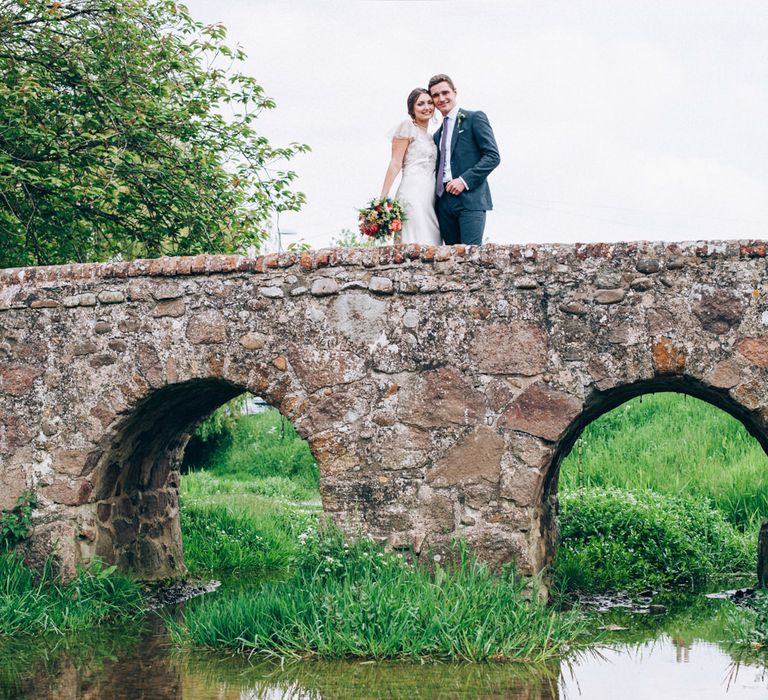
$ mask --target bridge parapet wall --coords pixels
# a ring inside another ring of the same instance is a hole
[[[709,242],[418,248],[411,246],[287,253],[259,257],[203,256],[0,271],[0,507],[9,507],[24,489],[33,489],[41,499],[29,554],[38,560],[56,548],[66,569],[94,554],[150,577],[171,575],[183,569],[178,519],[179,462],[191,430],[215,407],[246,389],[275,405],[307,440],[319,464],[324,509],[348,530],[365,532],[395,548],[446,556],[453,538],[461,537],[492,565],[514,560],[525,574],[540,571],[550,560],[555,539],[556,487],[560,461],[585,425],[602,412],[644,391],[677,390],[697,395],[735,414],[765,446],[768,392],[768,282],[763,241]]]

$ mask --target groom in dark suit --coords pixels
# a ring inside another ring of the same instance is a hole
[[[486,213],[493,208],[487,177],[500,161],[498,149],[489,121],[482,111],[461,110],[456,103],[457,92],[451,78],[443,73],[432,77],[428,84],[428,90],[436,107],[443,116],[443,123],[434,136],[438,149],[436,188],[436,211],[442,239],[445,244],[482,244]]]

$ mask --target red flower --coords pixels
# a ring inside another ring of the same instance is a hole
[[[392,221],[390,225],[390,229],[394,232],[400,231],[401,229],[401,221],[398,219],[396,219]]]

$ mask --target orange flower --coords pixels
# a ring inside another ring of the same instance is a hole
[[[400,231],[401,229],[401,221],[398,219],[396,219],[392,221],[390,225],[390,229],[394,232]]]

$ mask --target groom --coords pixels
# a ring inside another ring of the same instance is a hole
[[[461,110],[456,103],[457,91],[450,77],[444,74],[438,74],[429,79],[428,90],[436,107],[443,115],[443,123],[434,136],[438,149],[438,159],[436,185],[436,212],[443,242],[448,245],[461,244],[482,244],[486,212],[492,209],[492,200],[486,179],[500,161],[497,145],[488,119],[482,111]]]

